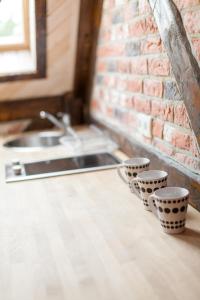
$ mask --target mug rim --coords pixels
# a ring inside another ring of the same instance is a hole
[[[157,198],[163,200],[161,199],[165,200],[167,199],[170,200],[174,200],[187,197],[189,196],[189,190],[185,188],[181,187],[164,187],[164,188],[156,190],[154,193],[154,194],[156,197]],[[167,189],[171,191],[171,192],[174,191],[180,190],[179,191],[181,194],[181,191],[185,192],[185,194],[173,195],[169,196],[171,195],[162,195]],[[160,193],[161,195],[159,195]]]
[[[142,166],[148,164],[150,164],[150,159],[149,159],[145,157],[132,157],[134,158],[130,158],[124,161],[123,160],[123,165],[126,166]],[[140,159],[141,161],[139,164]],[[135,159],[135,163],[134,161]]]
[[[169,174],[165,171],[161,170],[147,170],[149,171],[144,171],[138,174],[136,178],[140,180],[149,181],[154,180],[158,180],[166,178],[168,175]],[[151,176],[144,178],[146,177],[143,177],[141,176],[145,175],[149,173],[150,175],[151,171],[153,174],[153,172],[157,173],[160,172],[160,174],[163,173],[163,175],[158,176],[160,175],[149,177]]]

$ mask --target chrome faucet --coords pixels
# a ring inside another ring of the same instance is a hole
[[[68,134],[72,136],[77,139],[77,135],[75,131],[73,130],[71,126],[70,115],[66,113],[62,113],[60,112],[56,115],[62,119],[60,120],[59,120],[53,115],[45,111],[40,111],[40,118],[43,119],[47,119],[57,127],[64,131],[65,136],[66,135]]]

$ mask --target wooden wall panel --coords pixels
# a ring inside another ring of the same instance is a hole
[[[100,27],[101,17],[102,12],[103,0],[89,1],[91,0],[81,0],[80,7],[80,12],[79,27],[77,49],[77,53],[75,73],[74,92],[75,97],[82,98],[84,111],[83,112],[83,118],[88,123],[90,114],[90,109],[89,105],[91,94],[93,82],[94,70],[96,58],[96,53],[97,41]]]
[[[49,128],[53,125],[47,120],[42,120],[38,114],[43,110],[55,115],[59,112],[63,112],[64,111],[70,114],[71,120],[72,125],[79,125],[82,121],[82,113],[83,109],[82,104],[82,99],[78,98],[74,98],[73,94],[69,92],[62,95],[24,99],[12,101],[0,101],[0,125],[2,121],[3,122],[18,120],[25,119],[32,119],[31,125],[28,128],[28,130],[34,130],[38,129]]]
[[[47,78],[43,79],[37,79],[4,83],[0,83],[0,101],[7,101],[19,99],[20,100],[30,98],[44,97],[64,94],[64,93],[73,89],[73,84],[76,50],[78,26],[79,12],[80,0],[47,0]]]

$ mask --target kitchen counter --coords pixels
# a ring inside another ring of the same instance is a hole
[[[130,193],[128,189],[118,177],[115,170],[110,170],[7,184],[4,180],[4,163],[12,158],[17,157],[27,161],[60,156],[64,156],[66,151],[61,147],[30,153],[18,153],[0,148],[1,162],[0,195],[0,300],[47,300],[51,299],[62,300],[105,300],[136,300],[140,299],[165,300],[189,300],[200,299],[200,214],[190,206],[188,211],[187,228],[184,234],[172,236],[163,233],[158,221],[152,213],[144,210],[141,202],[136,196]],[[118,155],[123,156],[119,151]]]

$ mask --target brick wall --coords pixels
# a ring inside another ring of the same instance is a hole
[[[149,5],[147,0],[104,0],[104,6],[99,38],[98,42],[96,67],[91,105],[91,112],[93,117],[104,123],[111,125],[118,129],[127,133],[141,142],[147,143],[163,154],[169,156],[189,168],[196,172],[200,172],[200,159],[186,110],[177,88],[171,68],[170,62],[168,58],[163,45]],[[174,0],[181,13],[193,50],[194,54],[200,63],[200,0]]]

